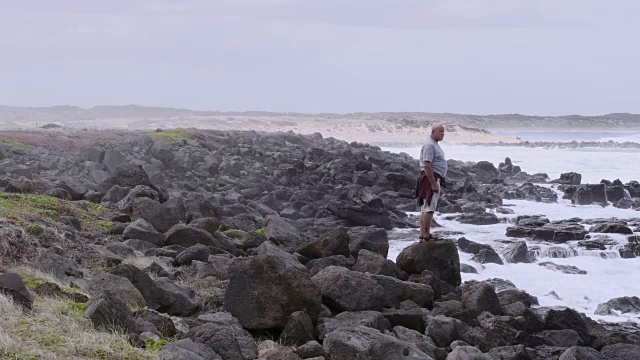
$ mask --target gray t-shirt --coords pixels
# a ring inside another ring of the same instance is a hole
[[[420,162],[421,169],[424,165],[424,161],[429,161],[434,172],[437,173],[443,177],[446,177],[448,168],[444,152],[440,146],[438,142],[430,138],[428,138],[426,142],[421,149]]]

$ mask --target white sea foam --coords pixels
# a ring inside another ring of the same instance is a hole
[[[640,149],[616,149],[594,148],[566,149],[548,149],[542,148],[458,145],[450,145],[445,142],[441,145],[448,159],[452,159],[475,162],[484,160],[492,162],[496,166],[507,157],[529,174],[536,173],[547,173],[550,178],[555,179],[565,172],[577,172],[582,174],[583,183],[598,183],[603,179],[613,180],[619,179],[626,183],[631,180],[640,180]],[[383,150],[399,153],[405,152],[418,160],[421,147],[395,147],[393,148],[383,148]]]
[[[529,247],[540,246],[539,253],[548,256],[538,258],[535,264],[479,264],[471,261],[472,255],[460,252],[461,261],[477,268],[480,274],[462,274],[463,280],[498,278],[511,280],[518,288],[525,290],[538,298],[541,306],[569,306],[587,314],[595,319],[619,322],[628,321],[640,322],[638,315],[624,314],[617,316],[594,316],[597,305],[616,297],[627,296],[640,296],[640,283],[634,279],[640,271],[640,258],[622,259],[616,250],[627,242],[626,236],[617,234],[605,234],[616,242],[605,251],[587,250],[577,245],[577,241],[561,244],[527,241]],[[509,156],[529,173],[548,172],[551,177],[558,177],[560,172],[574,171],[581,172],[588,181],[598,181],[602,178],[620,178],[624,181],[640,178],[638,171],[640,160],[615,158],[624,154],[620,152],[597,151],[593,152],[513,148],[450,146],[445,149],[449,158],[474,161],[485,160],[495,162],[504,160],[504,156]],[[572,205],[570,201],[561,199],[560,193],[558,204],[540,203],[522,200],[504,200],[504,204],[516,213],[508,215],[496,214],[504,221],[498,224],[481,226],[464,224],[449,219],[452,214],[436,214],[435,219],[442,227],[433,231],[457,231],[470,240],[491,245],[499,253],[506,245],[499,240],[521,240],[505,236],[506,229],[518,215],[544,215],[552,221],[578,217],[582,219],[607,218],[629,219],[640,218],[640,211],[616,208],[612,206],[602,207],[597,205],[583,206]],[[586,275],[566,274],[546,269],[536,263],[548,261],[561,265],[572,265],[587,271]],[[414,241],[390,241],[389,258],[395,261],[399,253]],[[551,258],[552,252],[548,251],[552,246],[575,250],[576,256],[564,258]],[[419,148],[386,150],[407,152],[414,157]],[[552,291],[559,295],[559,299],[548,295]],[[403,232],[416,230],[393,230]],[[554,189],[553,185],[542,185]],[[593,169],[602,169],[599,173]]]

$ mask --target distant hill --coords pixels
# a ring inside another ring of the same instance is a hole
[[[79,121],[102,121],[112,119],[129,119],[133,120],[152,119],[165,119],[183,117],[206,117],[237,116],[248,117],[257,116],[282,117],[293,118],[373,120],[385,120],[406,125],[420,125],[433,122],[454,123],[466,126],[489,129],[510,128],[610,128],[640,128],[640,114],[617,113],[595,116],[570,115],[564,116],[532,116],[517,114],[473,115],[446,113],[406,112],[388,112],[368,113],[364,112],[341,114],[324,113],[318,114],[284,113],[257,111],[235,112],[213,111],[200,111],[185,109],[140,106],[135,104],[124,106],[98,106],[87,109],[75,106],[33,107],[22,107],[0,106],[0,124],[11,125],[38,123],[71,123]]]

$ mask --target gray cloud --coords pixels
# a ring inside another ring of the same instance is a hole
[[[549,0],[436,0],[432,1],[404,0],[236,0],[232,1],[190,0],[178,1],[154,0],[94,2],[75,0],[57,2],[29,0],[8,5],[0,14],[0,75],[3,79],[0,94],[4,105],[58,105],[137,104],[205,109],[322,112],[381,111],[430,111],[439,112],[561,114],[573,113],[640,112],[640,74],[635,69],[640,57],[633,40],[640,34],[640,27],[635,20],[640,11],[637,2],[582,0],[553,1]]]

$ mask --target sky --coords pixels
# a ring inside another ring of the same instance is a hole
[[[602,114],[617,112],[640,113],[640,47],[636,44],[640,34],[640,1],[621,0],[197,0],[0,0],[0,105],[23,106],[77,105],[83,107],[132,104],[210,110],[239,111],[257,110],[282,112],[333,113],[395,111],[445,112],[475,114],[519,113],[531,115]]]

